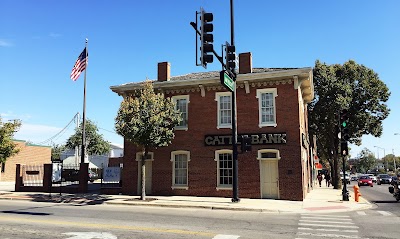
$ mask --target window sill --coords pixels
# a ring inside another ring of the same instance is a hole
[[[225,190],[232,190],[232,186],[220,186],[216,188],[218,190],[216,191]]]
[[[277,127],[277,124],[276,123],[272,123],[270,124],[259,124],[259,128],[266,127]]]
[[[230,125],[221,125],[217,126],[217,129],[232,129],[232,126]]]
[[[172,186],[171,189],[176,190],[176,189],[179,190],[188,190],[188,186]]]
[[[183,126],[179,127],[175,127],[174,130],[183,130],[187,131],[188,129],[188,127],[186,126]]]

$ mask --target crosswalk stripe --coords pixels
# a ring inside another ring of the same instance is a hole
[[[303,232],[299,232],[298,235],[303,236],[314,236],[323,237],[340,238],[361,238],[355,235],[347,235],[333,234],[317,233],[311,233]],[[362,238],[365,239],[367,238]]]
[[[387,216],[394,215],[392,213],[385,211],[376,211],[379,213],[385,216]]]
[[[317,228],[308,228],[300,227],[297,229],[301,230],[305,230],[305,231],[309,230],[310,232],[310,230],[314,231],[318,231],[335,232],[339,232],[354,233],[358,233],[358,230],[349,230],[337,229],[333,229]]]
[[[240,237],[241,236],[233,235],[227,235],[219,234],[215,236],[214,235],[213,239],[236,239]]]
[[[324,225],[324,227],[331,228],[359,228],[358,226],[338,225]],[[321,225],[317,224],[319,225],[307,223],[300,223],[297,225],[302,226],[308,226],[321,227]]]
[[[316,219],[329,220],[344,221],[350,221],[353,219],[349,218],[341,218],[325,217],[314,217],[306,216],[302,216],[301,219]]]
[[[332,221],[320,220],[309,220],[301,219],[298,221],[303,222],[311,222],[320,223],[335,224],[354,224],[354,223],[350,221],[350,222],[348,221],[344,222],[340,221],[341,222],[336,221]]]
[[[363,216],[365,216],[367,214],[363,211],[357,211],[357,214]]]
[[[310,216],[325,217],[340,218],[350,218],[350,216],[346,215],[337,215],[321,214],[316,215],[314,214],[300,214],[303,216]]]

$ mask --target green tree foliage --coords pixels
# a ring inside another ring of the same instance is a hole
[[[85,135],[86,151],[88,155],[101,155],[109,153],[111,149],[110,142],[104,140],[102,135],[98,133],[98,129],[97,125],[90,120],[86,120],[85,127]],[[69,149],[75,149],[75,147],[82,145],[82,135],[83,121],[79,127],[75,129],[75,133],[67,139],[65,147]]]
[[[65,145],[63,145],[53,144],[51,151],[51,160],[54,161],[59,161],[61,158],[61,154],[65,149]]]
[[[377,160],[372,152],[366,148],[364,148],[359,154],[358,156],[357,165],[358,172],[367,173],[368,170],[375,169],[377,162]]]
[[[154,92],[152,81],[145,81],[140,89],[136,90],[133,94],[124,97],[117,114],[115,121],[116,132],[121,135],[127,140],[135,144],[138,148],[142,150],[141,178],[142,188],[141,199],[145,201],[145,160],[148,156],[149,151],[158,147],[167,146],[171,143],[175,135],[173,130],[182,120],[180,111],[176,109],[175,105],[170,98],[166,98],[163,94]]]
[[[333,174],[333,184],[335,188],[339,187],[339,156],[338,152],[340,144],[338,137],[339,130],[338,129],[339,113],[341,109],[348,109],[350,142],[361,146],[361,136],[370,134],[378,138],[382,133],[382,122],[389,114],[389,110],[385,102],[389,100],[390,93],[386,85],[381,81],[376,73],[372,70],[351,60],[341,65],[340,64],[328,65],[317,60],[313,71],[315,96],[314,100],[308,105],[309,115],[309,129],[311,134],[317,136],[317,148],[319,157],[329,163]]]
[[[16,132],[20,129],[21,125],[21,121],[19,120],[14,120],[10,122],[3,123],[1,117],[0,118],[0,163],[4,163],[10,157],[18,153],[19,151],[20,150],[15,147],[18,145],[13,142],[13,137],[15,133]]]
[[[396,171],[396,170],[400,165],[400,161],[398,157],[397,157],[393,154],[386,154],[382,160],[382,163],[386,166],[384,167],[388,166],[388,169],[391,171]]]

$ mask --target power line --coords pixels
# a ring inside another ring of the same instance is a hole
[[[46,140],[39,143],[37,144],[40,145],[48,145],[49,142],[53,142],[53,138],[54,140],[58,135],[58,138],[57,139],[61,137],[64,132],[65,134],[65,132],[74,121],[79,115],[79,113],[78,113],[76,114],[75,114],[73,118],[71,120],[63,129],[53,136]]]

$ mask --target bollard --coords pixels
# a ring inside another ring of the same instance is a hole
[[[361,193],[359,191],[359,186],[358,185],[354,185],[353,190],[354,188],[355,197],[355,201],[358,202],[359,202],[359,198],[361,195]]]

